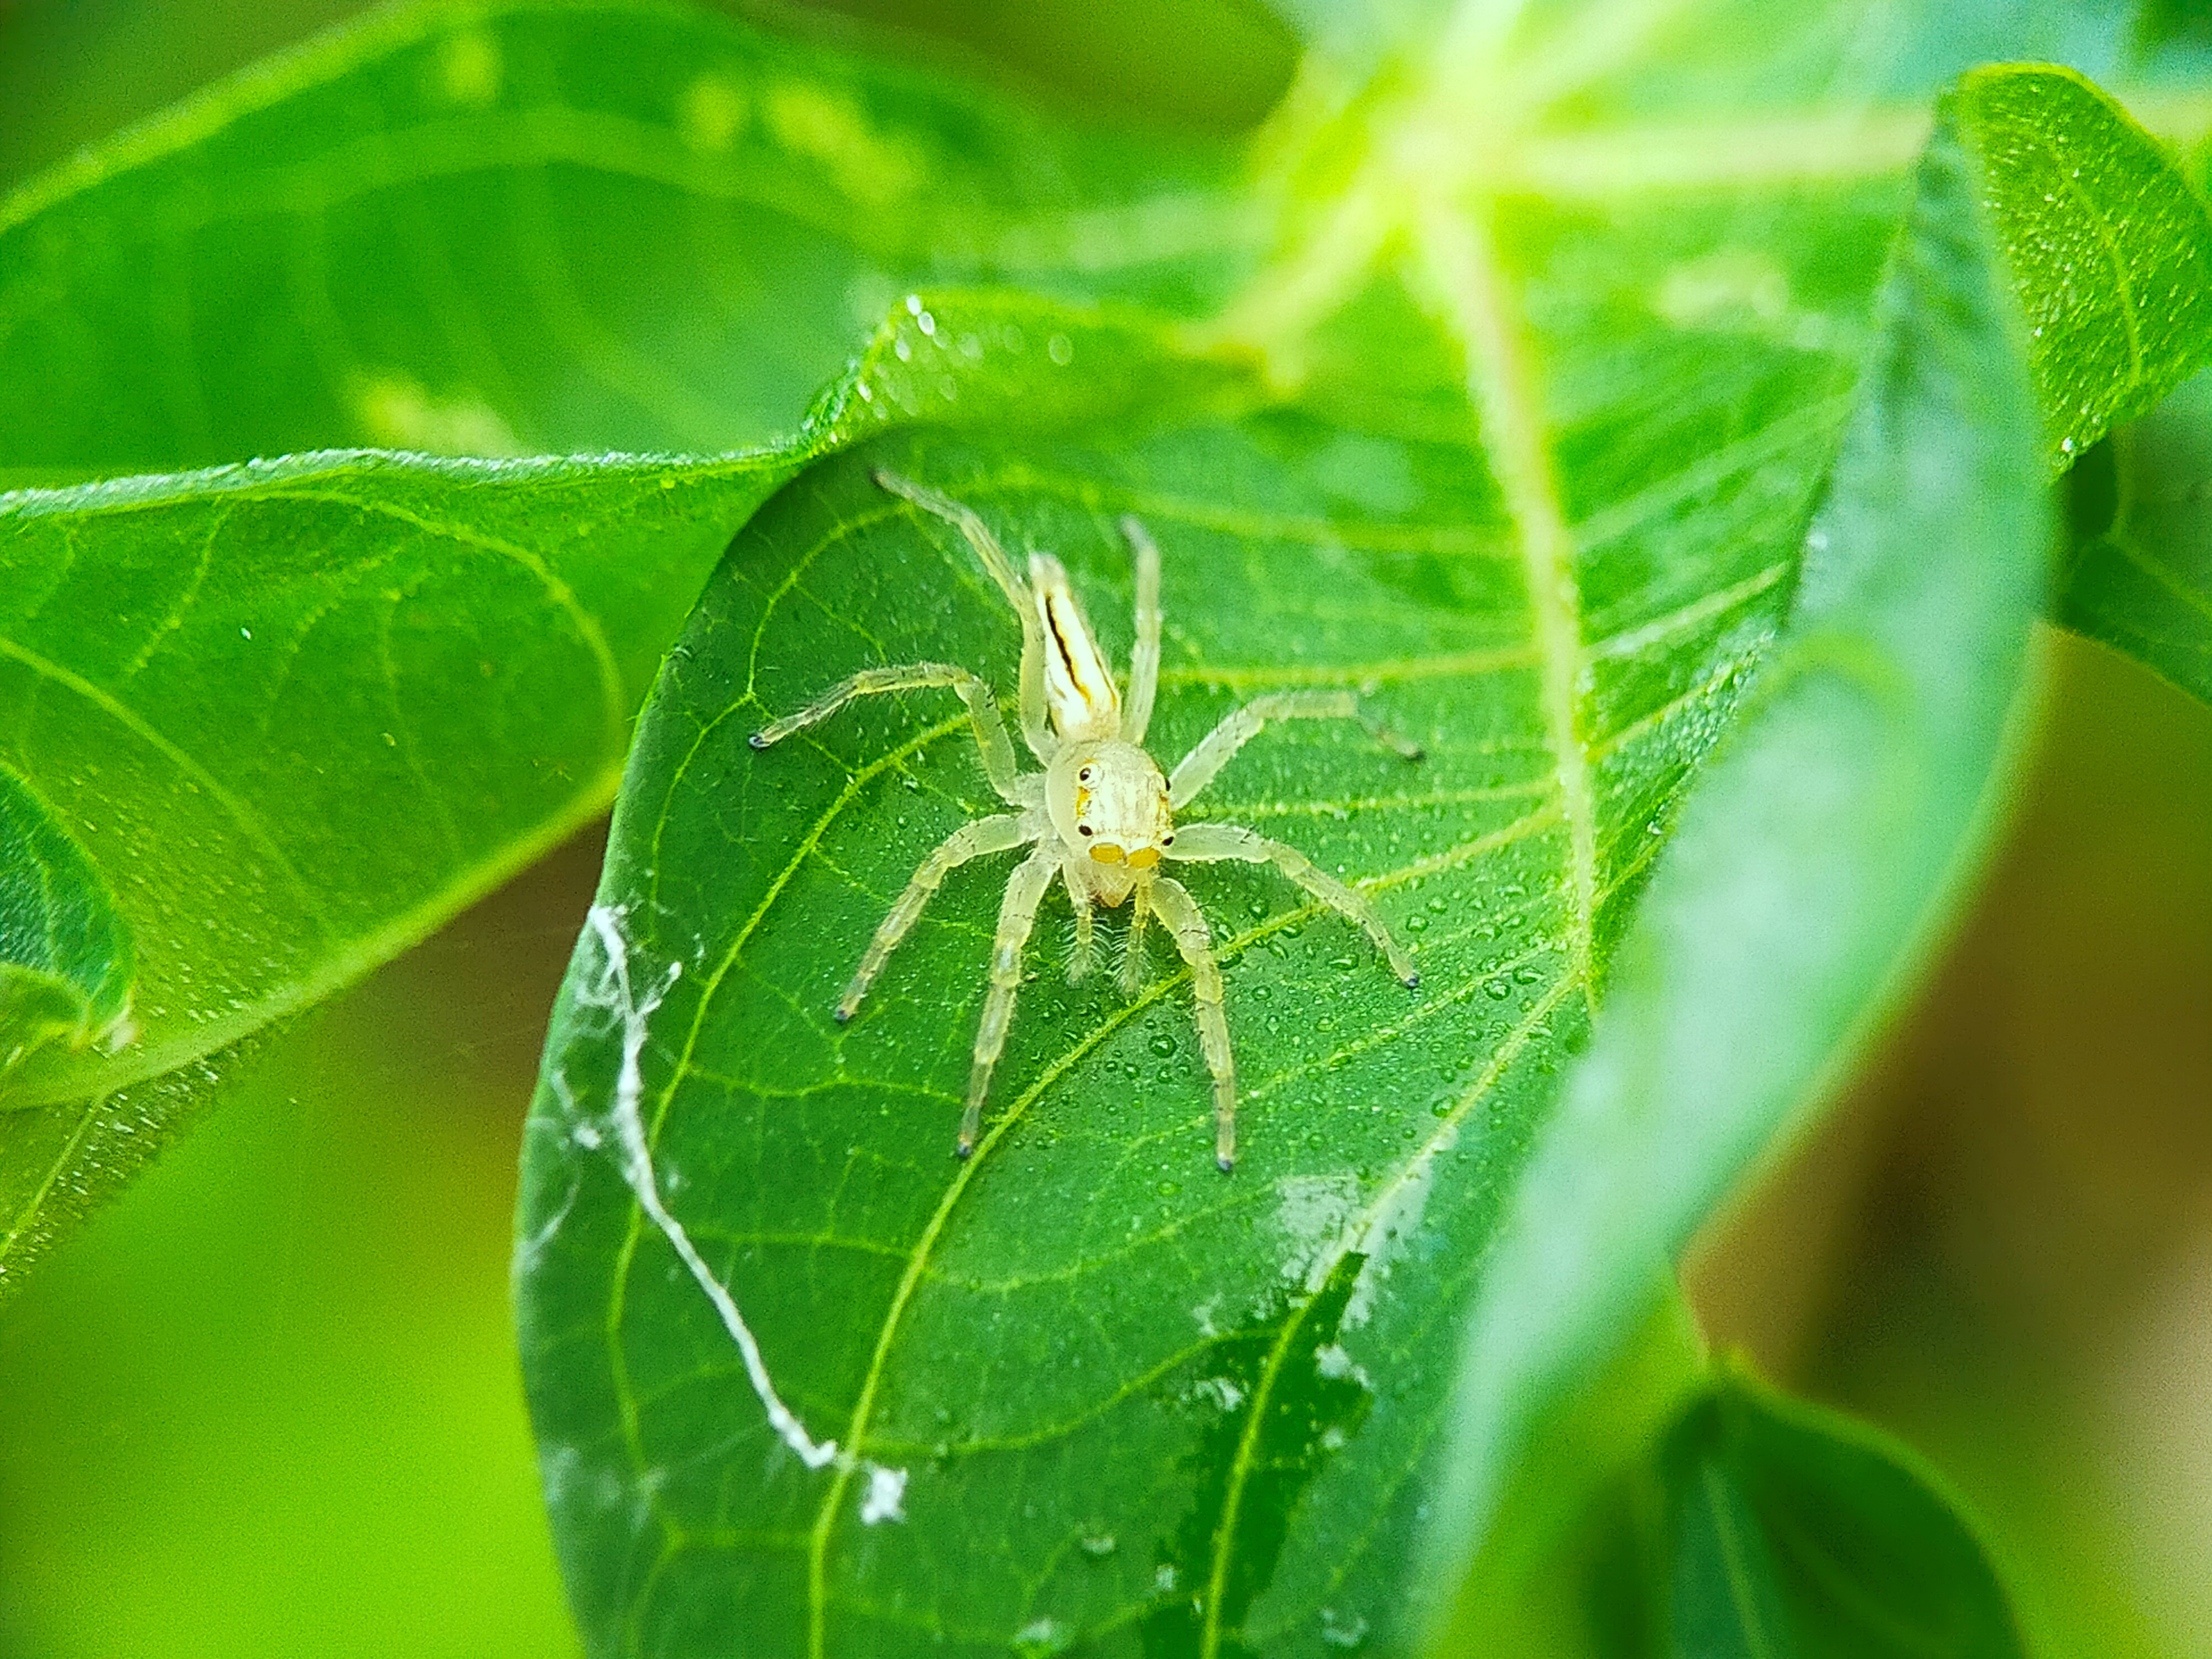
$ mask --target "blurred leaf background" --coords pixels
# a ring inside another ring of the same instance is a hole
[[[57,1255],[0,1317],[0,1659],[118,1655],[558,1655],[574,1651],[551,1561],[514,1369],[506,1284],[518,1133],[555,985],[590,894],[599,848],[587,836],[272,1045],[248,1087]],[[1794,1389],[1872,1418],[1925,1451],[1981,1509],[2043,1652],[2212,1659],[2212,714],[2098,648],[2050,636],[2043,751],[1987,891],[1915,1007],[1833,1115],[1702,1242],[1690,1278],[1711,1334]],[[933,35],[1048,100],[1106,100],[1162,122],[1235,129],[1262,115],[1291,68],[1289,40],[1256,3],[1159,0],[841,0],[839,9]],[[358,9],[343,0],[0,0],[0,189],[232,69]]]

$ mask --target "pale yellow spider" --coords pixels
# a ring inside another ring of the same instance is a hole
[[[993,690],[975,674],[956,665],[928,662],[862,670],[750,738],[759,750],[827,718],[856,696],[950,686],[966,704],[988,782],[1016,811],[975,819],[957,830],[923,861],[883,921],[834,1012],[847,1021],[949,871],[975,858],[1038,843],[1010,878],[1001,906],[957,1150],[963,1158],[974,1151],[992,1073],[1005,1044],[1035,914],[1056,872],[1073,905],[1077,938],[1068,976],[1079,981],[1092,965],[1093,906],[1134,902],[1121,982],[1127,995],[1142,987],[1142,928],[1149,914],[1159,915],[1192,975],[1196,1027],[1213,1085],[1217,1164],[1224,1173],[1234,1168],[1237,1088],[1219,970],[1203,915],[1185,887],[1158,869],[1162,860],[1266,862],[1365,931],[1408,988],[1419,983],[1411,962],[1366,899],[1295,850],[1237,825],[1211,822],[1176,827],[1174,818],[1269,720],[1348,717],[1410,761],[1422,755],[1365,712],[1350,690],[1297,691],[1261,696],[1227,715],[1166,776],[1141,745],[1155,699],[1161,651],[1158,550],[1133,516],[1121,520],[1135,559],[1135,636],[1126,706],[1059,561],[1033,553],[1026,585],[988,526],[971,509],[928,488],[879,470],[877,483],[960,529],[1018,615],[1022,629],[1019,720],[1026,743],[1046,769],[1021,774]]]

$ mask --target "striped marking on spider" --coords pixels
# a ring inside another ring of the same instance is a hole
[[[994,691],[976,674],[954,665],[925,662],[862,670],[750,737],[758,750],[829,718],[856,697],[936,687],[953,689],[966,706],[988,782],[1013,811],[972,820],[925,858],[880,925],[835,1009],[840,1022],[848,1019],[950,871],[976,858],[1034,846],[1009,878],[1001,904],[957,1151],[964,1158],[975,1150],[992,1074],[1006,1040],[1034,916],[1055,874],[1062,880],[1075,915],[1075,945],[1068,977],[1079,981],[1095,964],[1093,907],[1133,904],[1120,983],[1128,996],[1142,988],[1144,926],[1157,915],[1190,971],[1200,1047],[1212,1081],[1218,1167],[1228,1173],[1235,1164],[1237,1082],[1220,975],[1205,918],[1187,889],[1161,868],[1164,861],[1266,863],[1365,932],[1406,987],[1419,986],[1413,963],[1367,899],[1291,848],[1242,826],[1214,821],[1177,827],[1174,816],[1199,796],[1243,745],[1273,720],[1347,718],[1410,762],[1423,751],[1390,732],[1346,690],[1297,690],[1258,696],[1228,714],[1166,775],[1142,745],[1155,700],[1161,652],[1160,562],[1157,546],[1133,516],[1120,520],[1135,563],[1135,635],[1125,701],[1057,558],[1032,553],[1026,582],[987,525],[972,509],[931,489],[879,469],[878,484],[960,530],[1018,616],[1022,629],[1018,715],[1023,738],[1044,769],[1022,773]]]

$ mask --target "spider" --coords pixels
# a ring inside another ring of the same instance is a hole
[[[1135,635],[1125,702],[1058,559],[1032,553],[1026,584],[983,520],[972,509],[929,488],[878,469],[876,483],[960,530],[1018,616],[1022,630],[1018,716],[1023,736],[1044,770],[1022,774],[992,689],[968,669],[933,661],[866,669],[834,685],[802,709],[771,722],[749,738],[757,750],[823,720],[856,697],[949,686],[964,702],[989,784],[1014,811],[974,819],[954,832],[923,860],[878,927],[834,1012],[847,1022],[949,872],[971,860],[1035,845],[1008,880],[1000,909],[957,1153],[973,1153],[993,1071],[1006,1042],[1036,910],[1057,873],[1074,909],[1075,943],[1068,977],[1079,981],[1094,964],[1093,908],[1133,902],[1120,982],[1125,995],[1137,994],[1146,970],[1142,933],[1149,916],[1158,916],[1192,975],[1196,1026],[1212,1085],[1217,1164],[1226,1174],[1235,1166],[1237,1085],[1220,972],[1203,915],[1186,888],[1160,868],[1163,861],[1267,863],[1367,933],[1397,977],[1411,989],[1419,976],[1369,901],[1292,848],[1227,822],[1177,825],[1175,818],[1270,720],[1334,718],[1357,720],[1377,742],[1413,762],[1423,751],[1392,733],[1346,690],[1296,691],[1261,696],[1228,714],[1165,775],[1142,745],[1155,700],[1161,652],[1160,562],[1158,548],[1134,516],[1120,520],[1135,568]]]

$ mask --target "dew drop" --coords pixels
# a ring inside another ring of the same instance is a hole
[[[1494,979],[1486,982],[1485,992],[1492,1000],[1504,1000],[1510,995],[1510,988],[1504,979]]]
[[[1148,1045],[1152,1052],[1157,1056],[1164,1058],[1171,1056],[1176,1053],[1176,1044],[1171,1036],[1164,1032],[1152,1036]]]

